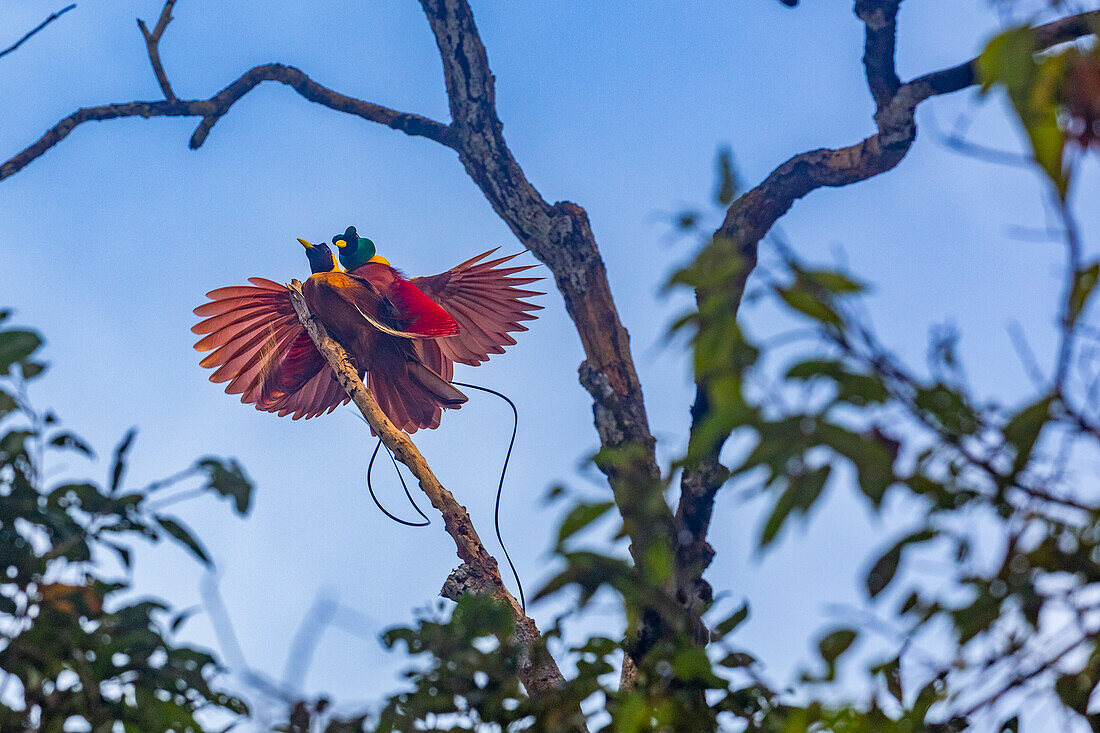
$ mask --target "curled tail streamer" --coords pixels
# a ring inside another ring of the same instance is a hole
[[[518,411],[514,402],[505,395],[492,389],[476,385],[455,381],[451,381],[453,385],[477,390],[495,395],[506,401],[513,413],[513,427],[496,492],[494,510],[494,526],[495,534],[517,585],[522,609],[526,612],[525,596],[522,583],[502,537],[500,526],[500,510],[503,486],[507,469],[513,449],[518,429]],[[367,487],[373,502],[388,518],[402,525],[412,527],[424,527],[430,525],[430,520],[416,503],[409,490],[392,453],[386,448],[387,453],[401,482],[404,492],[410,503],[424,521],[413,522],[399,518],[390,512],[381,504],[374,491],[371,478],[373,466],[379,450],[383,445],[380,437],[368,464],[367,475]]]

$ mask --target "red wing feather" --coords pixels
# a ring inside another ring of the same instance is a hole
[[[527,330],[520,322],[537,318],[532,312],[543,307],[522,299],[544,293],[519,287],[541,279],[534,277],[514,277],[516,273],[528,270],[534,266],[498,267],[522,253],[486,261],[486,257],[494,253],[495,249],[483,253],[439,275],[411,279],[412,283],[451,315],[458,324],[460,330],[455,337],[437,339],[437,343],[443,359],[475,366],[488,360],[490,354],[504,353],[504,347],[516,343],[508,333]]]
[[[202,366],[215,369],[210,381],[227,382],[226,393],[242,395],[242,402],[255,404],[258,409],[284,415],[293,413],[294,419],[314,417],[347,402],[348,398],[298,320],[284,286],[262,278],[250,278],[251,286],[234,286],[216,289],[207,294],[211,301],[196,308],[194,313],[205,318],[191,329],[195,334],[207,334],[194,345],[199,351],[212,351],[201,362]]]
[[[460,333],[460,328],[453,317],[411,282],[398,275],[392,281],[387,298],[397,309],[402,319],[408,319],[408,323],[402,330],[427,338],[451,336]]]

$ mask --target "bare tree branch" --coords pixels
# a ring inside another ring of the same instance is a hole
[[[266,64],[252,68],[223,90],[207,100],[141,101],[82,108],[63,119],[47,131],[38,141],[0,165],[0,181],[15,174],[66,137],[79,125],[88,122],[130,117],[202,117],[202,121],[191,138],[190,147],[195,150],[202,145],[214,124],[244,95],[263,81],[276,81],[291,87],[308,100],[412,135],[425,137],[449,146],[450,134],[448,125],[418,115],[400,112],[389,108],[343,95],[317,83],[297,68],[280,64]]]
[[[168,101],[173,102],[177,99],[171,87],[166,75],[160,58],[158,44],[168,24],[172,19],[171,12],[176,0],[167,0],[164,6],[152,33],[148,30],[143,20],[138,19],[137,23],[145,41],[149,58],[159,85]]]
[[[463,563],[444,584],[443,595],[453,599],[466,592],[490,595],[507,606],[514,617],[516,640],[527,651],[517,670],[518,675],[531,697],[561,689],[565,681],[554,660],[546,649],[536,625],[526,614],[503,584],[496,561],[483,545],[466,510],[438,480],[408,435],[394,426],[358,376],[358,371],[341,345],[329,336],[322,325],[311,316],[298,281],[293,281],[288,287],[292,303],[300,321],[346,391],[372,428],[397,458],[409,468],[434,507],[442,514],[446,531],[454,540],[457,553]],[[576,730],[585,730],[579,709],[574,720]]]
[[[930,97],[959,91],[977,83],[976,59],[913,79],[889,92],[896,77],[892,55],[896,30],[894,20],[900,0],[856,0],[856,13],[867,24],[864,62],[870,88],[878,107],[875,116],[877,132],[856,144],[841,149],[818,149],[797,155],[774,170],[764,181],[735,200],[729,208],[709,247],[722,247],[727,256],[738,257],[744,265],[731,300],[739,305],[748,278],[756,264],[758,243],[798,199],[821,187],[839,187],[866,180],[892,169],[904,158],[916,137],[915,107]],[[700,606],[710,601],[711,589],[701,576],[714,555],[706,538],[716,493],[728,474],[717,459],[723,441],[696,467],[685,471],[681,480],[681,494],[676,517],[691,538],[678,548],[678,589],[686,604]],[[1088,11],[1034,28],[1036,51],[1092,34],[1094,24],[1100,17],[1100,11]],[[692,411],[694,429],[708,412],[706,385],[699,383]]]
[[[65,13],[76,7],[75,3],[67,6],[57,12],[53,13],[38,25],[29,31],[14,44],[0,52],[1,57],[13,52],[33,36],[42,30],[48,25]]]

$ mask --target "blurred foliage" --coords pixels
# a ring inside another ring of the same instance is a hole
[[[978,72],[983,93],[996,86],[1004,89],[1028,137],[1032,155],[1055,186],[1061,199],[1066,197],[1069,184],[1071,161],[1067,154],[1067,141],[1073,141],[1083,148],[1100,144],[1100,48],[1094,43],[1087,50],[1075,45],[1053,52],[1035,53],[1034,31],[1025,25],[1011,28],[995,37],[989,42],[978,60]]]
[[[26,386],[46,369],[37,358],[43,341],[35,331],[1,327],[9,312],[0,312],[0,561],[4,573],[0,588],[0,730],[172,732],[203,731],[195,716],[201,711],[218,710],[232,719],[248,714],[245,703],[213,686],[221,667],[211,654],[174,642],[171,637],[190,612],[175,613],[161,601],[134,598],[127,581],[136,541],[157,542],[166,536],[179,543],[205,564],[210,557],[185,525],[163,510],[188,494],[202,492],[231,497],[239,514],[247,512],[252,485],[237,463],[210,457],[171,477],[136,490],[125,487],[124,475],[136,433],[130,431],[115,449],[106,484],[83,480],[49,478],[65,471],[53,457],[64,452],[94,458],[93,449],[82,438],[61,428],[57,416],[32,409]],[[182,495],[167,491],[199,481]],[[123,571],[114,578],[107,568],[113,565]]]

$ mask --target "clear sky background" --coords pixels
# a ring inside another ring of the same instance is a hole
[[[309,274],[297,237],[325,239],[352,223],[407,274],[436,273],[488,248],[520,249],[447,148],[308,103],[282,85],[266,84],[241,99],[196,153],[186,147],[196,119],[137,119],[86,124],[0,188],[0,305],[16,307],[18,322],[43,330],[52,367],[32,393],[39,405],[57,407],[69,427],[91,438],[103,456],[130,425],[140,428],[129,479],[135,487],[210,453],[239,457],[257,484],[254,512],[244,521],[210,498],[179,509],[216,557],[224,598],[249,665],[278,676],[299,623],[320,592],[361,613],[344,619],[367,638],[325,630],[301,688],[348,703],[376,700],[393,687],[404,657],[384,653],[373,637],[432,600],[458,559],[439,522],[421,531],[397,526],[375,511],[362,484],[372,439],[350,411],[299,423],[245,407],[206,380],[189,330],[205,291],[256,275],[284,281]],[[473,7],[494,73],[505,136],[527,175],[548,201],[571,200],[588,211],[634,351],[663,458],[673,457],[684,442],[692,393],[687,361],[679,348],[661,345],[668,324],[684,305],[658,294],[663,281],[691,249],[668,240],[667,213],[711,199],[715,150],[729,143],[750,185],[798,151],[853,143],[874,131],[862,65],[862,27],[847,2],[811,2],[791,11],[773,0],[680,3],[474,0]],[[961,350],[978,393],[1023,400],[1030,385],[1008,337],[1007,324],[1019,321],[1044,365],[1054,361],[1052,334],[1062,263],[1061,246],[1013,238],[1012,227],[1044,225],[1043,187],[1036,174],[965,159],[935,142],[929,122],[948,128],[960,113],[975,115],[970,136],[992,146],[1019,150],[1020,138],[998,98],[981,107],[971,90],[921,105],[919,139],[897,170],[850,188],[817,190],[785,216],[780,226],[802,257],[829,264],[841,250],[854,271],[877,286],[867,305],[886,344],[922,365],[930,326],[951,321],[962,334]],[[417,2],[314,2],[181,0],[160,50],[178,96],[208,98],[255,64],[276,61],[298,66],[320,83],[353,96],[446,121],[447,107],[436,45]],[[734,602],[748,595],[754,610],[741,638],[781,682],[810,657],[814,636],[838,604],[861,603],[865,561],[888,538],[850,486],[836,485],[803,534],[788,531],[780,549],[758,558],[753,551],[764,505],[720,495],[710,537],[719,554],[707,577]],[[577,467],[597,446],[588,397],[575,378],[582,351],[559,297],[552,292],[538,301],[547,308],[506,354],[475,370],[461,367],[455,377],[503,390],[520,405],[520,430],[503,511],[504,532],[530,593],[550,570],[547,553],[557,516],[540,499],[555,482],[594,489]],[[8,159],[77,107],[160,97],[134,17],[155,22],[161,3],[87,0],[0,63],[0,158]],[[470,510],[484,538],[491,538],[493,487],[510,429],[505,406],[476,393],[468,405],[416,440],[443,481]],[[903,79],[969,59],[1002,21],[987,1],[932,0],[902,4],[897,66]],[[198,602],[201,570],[174,545],[138,552],[135,586],[184,607]],[[0,46],[12,42],[60,4],[29,0],[0,8]],[[209,619],[198,615],[185,628],[186,639],[216,645]],[[1082,201],[1100,185],[1094,160],[1083,168],[1076,189]],[[1100,209],[1077,206],[1086,240],[1096,242]],[[748,312],[748,328],[764,336],[780,325]],[[383,472],[390,507],[407,513],[390,474]],[[552,609],[535,607],[532,615],[545,624]]]

